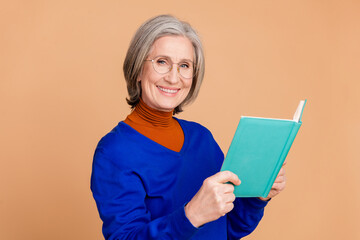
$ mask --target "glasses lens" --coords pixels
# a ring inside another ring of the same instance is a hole
[[[152,61],[153,66],[155,71],[161,74],[164,74],[169,72],[172,68],[173,62],[169,59],[165,57],[158,57],[153,60]],[[181,62],[177,64],[180,75],[185,78],[192,78],[194,70],[193,69],[193,64],[190,60],[189,62]]]
[[[180,63],[178,64],[179,70],[180,75],[184,77],[185,78],[192,78],[193,76],[193,64],[190,62],[183,62],[185,63]]]
[[[163,74],[169,72],[169,71],[171,68],[171,64],[169,60],[168,59],[159,57],[153,60],[153,65],[156,72]]]

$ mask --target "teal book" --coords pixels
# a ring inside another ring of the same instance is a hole
[[[241,181],[240,185],[235,187],[234,193],[236,197],[267,197],[276,178],[283,164],[302,123],[301,121],[303,110],[307,100],[301,100],[292,120],[266,118],[252,117],[241,117],[240,121],[237,128],[225,159],[222,166],[221,171],[229,170],[237,174]]]

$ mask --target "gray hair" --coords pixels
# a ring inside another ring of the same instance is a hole
[[[147,57],[154,42],[158,39],[162,37],[171,35],[176,36],[182,36],[188,38],[194,47],[194,75],[191,88],[187,96],[181,104],[174,109],[174,114],[182,112],[182,107],[190,103],[195,100],[199,92],[202,81],[204,77],[205,67],[205,62],[202,44],[196,31],[187,22],[181,21],[173,16],[169,15],[160,15],[150,19],[141,25],[132,39],[125,58],[123,66],[123,70],[129,96],[126,100],[133,109],[140,100],[141,94],[141,87],[140,82],[137,81],[143,67],[144,61]]]

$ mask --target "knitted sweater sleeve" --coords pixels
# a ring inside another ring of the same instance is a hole
[[[146,194],[141,179],[135,172],[130,169],[119,169],[117,165],[112,162],[105,153],[104,149],[98,147],[94,155],[93,168],[91,179],[91,189],[98,208],[99,213],[103,223],[103,233],[106,239],[112,240],[119,239],[140,239],[144,240],[159,239],[175,239],[182,240],[189,239],[198,229],[193,226],[187,218],[184,211],[184,207],[177,209],[168,215],[160,217],[156,219],[151,219],[151,214],[147,209],[144,201]]]
[[[264,213],[264,209],[267,204],[268,203],[257,198],[236,198],[234,205],[234,209],[227,214],[228,225],[227,226],[228,235],[228,239],[232,240],[239,239],[250,234],[250,233],[254,231],[257,226],[262,218]]]

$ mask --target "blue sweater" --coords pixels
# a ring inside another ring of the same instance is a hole
[[[231,212],[215,221],[206,224],[196,229],[185,216],[184,207],[192,198],[200,188],[204,180],[220,170],[224,155],[210,132],[202,126],[193,122],[177,119],[183,130],[185,138],[183,146],[180,152],[172,151],[144,136],[122,121],[109,133],[100,140],[95,152],[91,180],[91,187],[103,224],[103,233],[106,239],[137,239],[141,240],[154,239],[190,239],[194,240],[201,239],[207,240],[238,239],[251,233],[262,218],[266,203],[256,198],[237,198],[234,203],[235,207]]]

